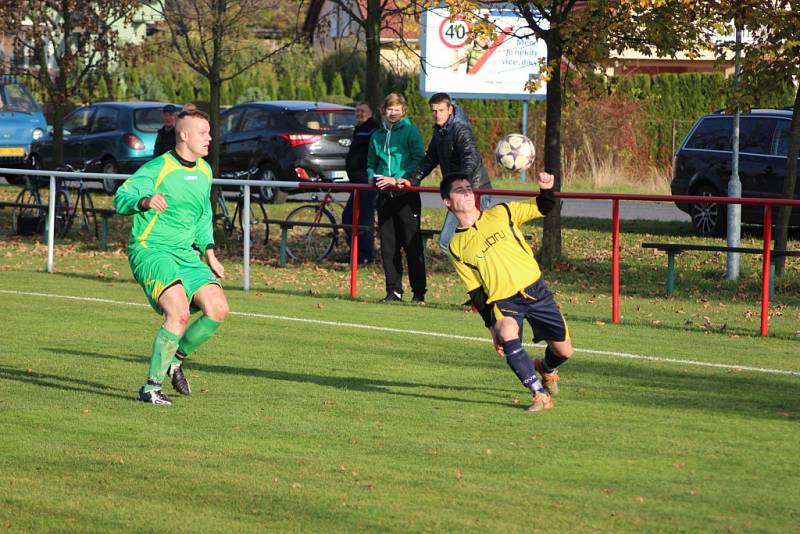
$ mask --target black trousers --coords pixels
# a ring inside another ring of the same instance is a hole
[[[409,271],[409,281],[413,294],[417,296],[424,296],[426,289],[426,273],[422,237],[420,232],[421,198],[418,192],[410,192],[394,197],[378,194],[377,210],[381,248],[381,254],[385,275],[387,292],[395,291],[402,294],[403,290],[402,278],[403,268],[401,249],[405,252]]]

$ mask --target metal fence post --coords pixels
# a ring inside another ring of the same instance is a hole
[[[49,191],[47,229],[47,244],[48,248],[47,259],[47,271],[52,274],[53,270],[54,258],[54,243],[56,190],[56,177],[52,174],[49,178]]]

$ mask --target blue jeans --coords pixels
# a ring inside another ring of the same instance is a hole
[[[453,236],[458,225],[458,219],[448,210],[447,214],[440,232],[438,244],[441,250],[447,255],[449,255],[449,244]],[[491,196],[487,194],[481,195],[480,208],[482,211],[488,208],[491,202]]]

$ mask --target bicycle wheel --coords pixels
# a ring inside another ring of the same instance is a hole
[[[42,208],[37,208],[30,205],[41,205],[41,199],[38,190],[34,189],[23,189],[18,195],[15,200],[15,204],[23,204],[27,206],[15,206],[12,210],[12,232],[16,235],[25,235],[40,234],[44,226],[45,212]]]
[[[251,200],[250,207],[250,239],[251,243],[260,242],[264,244],[268,243],[269,233],[269,227],[267,221],[267,215],[266,210],[262,204]],[[242,199],[240,197],[236,210],[238,215],[237,220],[239,235],[241,239],[243,235],[242,213],[243,213]]]
[[[228,209],[222,190],[220,188],[216,194],[216,201],[214,205],[214,210],[213,219],[215,223],[220,225],[228,238],[232,235],[234,229],[234,225],[230,216]]]
[[[318,261],[327,257],[334,248],[337,236],[335,228],[324,228],[309,226],[296,226],[288,229],[287,242],[287,252],[289,257],[297,261]],[[293,210],[287,217],[287,221],[310,223],[321,223],[336,224],[335,218],[326,208],[315,205],[304,205]]]
[[[77,206],[77,201],[75,207],[70,207],[68,194],[63,190],[58,190],[55,196],[55,210],[54,235],[58,237],[65,237],[71,227]]]
[[[81,217],[81,234],[86,237],[90,237],[95,239],[99,238],[99,227],[96,213],[94,210],[94,206],[92,196],[87,190],[80,191]]]

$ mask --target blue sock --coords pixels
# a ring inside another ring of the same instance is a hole
[[[555,370],[568,359],[558,355],[548,346],[545,350],[545,357],[543,361],[543,367],[546,372],[551,372]]]
[[[524,387],[528,388],[532,393],[546,392],[539,379],[535,371],[534,365],[530,356],[523,347],[520,339],[517,338],[503,343],[503,348],[506,355],[506,361],[515,373]]]

